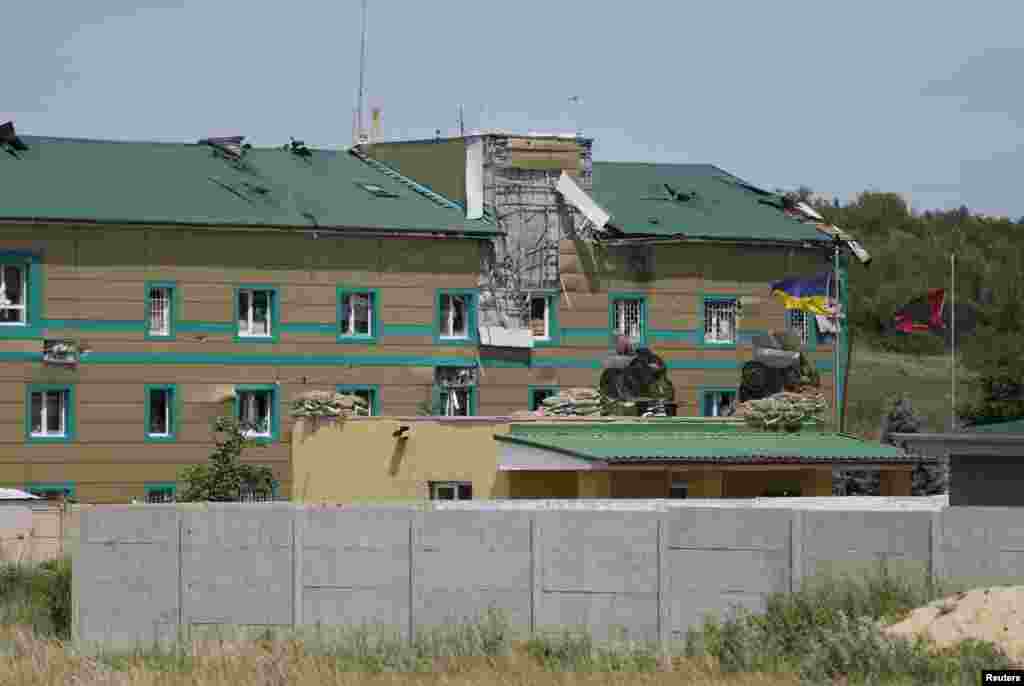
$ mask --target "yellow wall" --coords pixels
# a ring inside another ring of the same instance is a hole
[[[292,461],[294,477],[293,499],[304,502],[322,502],[341,503],[371,500],[413,500],[428,498],[428,481],[472,481],[474,498],[505,497],[509,495],[508,480],[497,472],[497,449],[493,434],[508,432],[508,424],[425,421],[400,422],[392,419],[361,418],[342,422],[321,420],[315,428],[306,421],[297,421],[293,428]],[[402,425],[411,427],[406,439],[395,438],[391,434]]]

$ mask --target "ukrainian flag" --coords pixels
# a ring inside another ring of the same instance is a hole
[[[777,281],[771,284],[771,294],[780,298],[783,302],[786,309],[807,311],[819,315],[830,315],[835,314],[829,298],[832,273],[827,271],[810,278],[795,277]]]

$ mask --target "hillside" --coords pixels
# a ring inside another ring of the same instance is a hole
[[[949,429],[951,381],[949,356],[902,354],[855,346],[849,380],[848,432],[876,440],[879,435],[882,414],[886,399],[905,393],[909,395],[915,409],[925,420],[925,431],[945,431]],[[958,371],[957,402],[977,390],[977,375],[961,366]]]

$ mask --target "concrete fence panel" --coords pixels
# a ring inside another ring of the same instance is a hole
[[[699,625],[708,613],[718,617],[738,606],[757,612],[763,610],[765,597],[770,593],[789,590],[791,551],[791,512],[787,510],[761,510],[754,518],[751,511],[715,509],[678,509],[665,517],[667,567],[666,600],[669,606],[669,637],[683,639],[688,628]]]
[[[179,524],[181,513],[173,507],[162,506],[144,510],[123,508],[82,511],[79,546],[74,555],[72,583],[73,603],[73,632],[86,640],[116,647],[129,648],[139,643],[172,642],[177,636],[181,606],[179,590],[180,571]]]
[[[938,547],[942,566],[941,577],[947,579],[953,587],[962,588],[992,585],[1024,584],[1024,508],[957,508],[941,511],[941,536]]]
[[[417,625],[437,626],[449,621],[479,617],[492,606],[505,611],[514,627],[529,627],[531,623],[531,596],[532,590],[531,543],[532,529],[530,513],[514,512],[426,512],[416,518],[413,537],[413,586],[414,618]]]
[[[301,625],[376,625],[408,635],[411,617],[410,564],[411,529],[414,513],[409,510],[347,510],[315,508],[297,511],[297,532],[301,539],[300,556],[301,578]],[[472,566],[462,559],[458,564]]]
[[[657,641],[659,630],[659,514],[643,512],[567,512],[547,511],[535,513],[539,538],[540,597],[536,625],[537,630],[585,627],[597,638],[607,638],[618,629],[625,630],[630,638]]]
[[[929,570],[931,555],[931,512],[860,512],[808,511],[803,513],[803,561],[802,578],[807,579],[824,576],[864,575],[877,571],[880,561],[884,561],[891,572],[919,582],[924,580]]]
[[[291,626],[293,622],[293,600],[294,509],[288,505],[233,504],[215,507],[187,507],[182,510],[181,531],[181,575],[183,606],[183,623],[190,627],[228,625]]]

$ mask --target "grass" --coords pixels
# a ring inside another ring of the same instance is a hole
[[[948,355],[914,355],[886,352],[855,344],[849,379],[848,432],[868,438],[878,439],[883,411],[888,399],[905,392],[910,396],[913,407],[925,419],[925,430],[942,431],[948,429],[950,415],[951,389],[950,359]],[[976,389],[977,377],[961,366],[957,371],[958,384],[957,391],[958,404]]]
[[[880,624],[898,620],[910,610],[945,595],[942,588],[890,574],[884,564],[864,578],[814,579],[799,593],[770,595],[761,614],[735,610],[722,618],[710,617],[687,634],[685,642],[665,652],[653,644],[618,640],[600,643],[581,631],[536,636],[525,641],[516,640],[504,614],[492,609],[473,621],[456,622],[418,633],[412,642],[375,627],[312,627],[299,632],[246,634],[238,628],[174,646],[141,648],[135,652],[85,657],[64,641],[70,596],[70,566],[64,561],[47,566],[9,565],[0,568],[0,643],[0,684],[50,685],[63,684],[192,684],[198,686],[243,683],[258,686],[293,684],[576,684],[701,684],[712,686],[807,684],[974,684],[980,670],[1010,666],[1006,657],[992,644],[968,641],[951,650],[938,651],[925,642],[886,637]]]

